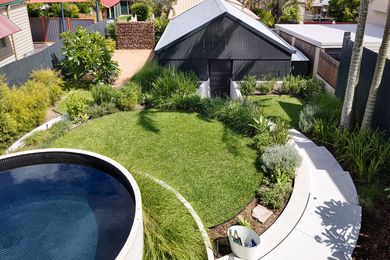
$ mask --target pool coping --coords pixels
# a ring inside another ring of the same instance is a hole
[[[142,205],[141,194],[140,189],[134,178],[126,168],[114,160],[110,158],[103,155],[88,151],[76,149],[62,148],[48,148],[46,149],[38,149],[19,152],[0,156],[0,160],[14,157],[22,155],[26,155],[40,153],[69,153],[79,155],[84,155],[94,157],[111,165],[120,171],[129,182],[132,188],[134,193],[135,207],[135,212],[133,224],[130,233],[127,238],[126,241],[121,250],[115,259],[118,260],[130,260],[137,259],[141,260],[143,256],[144,238],[143,228],[142,211]],[[136,250],[132,250],[135,248]]]

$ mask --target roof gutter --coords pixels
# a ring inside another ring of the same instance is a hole
[[[11,1],[6,3],[0,4],[0,7],[5,7],[11,5],[19,4],[25,2],[24,0],[14,0],[16,1]]]

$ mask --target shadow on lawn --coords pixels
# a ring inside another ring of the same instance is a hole
[[[160,131],[160,130],[156,125],[156,121],[150,115],[156,112],[146,109],[142,109],[140,113],[139,114],[138,124],[146,130],[155,133],[159,133]]]
[[[355,243],[359,235],[360,225],[360,217],[361,212],[357,206],[346,202],[332,200],[330,201],[326,201],[323,206],[317,206],[315,213],[319,215],[322,221],[322,225],[326,227],[325,232],[315,236],[315,240],[319,243],[324,244],[332,250],[332,256],[328,257],[328,260],[345,259],[349,259],[355,247]]]
[[[278,101],[278,102],[280,106],[286,113],[291,120],[291,126],[295,128],[298,128],[299,115],[302,108],[302,105],[291,103],[280,101]]]
[[[235,156],[237,156],[241,154],[240,147],[238,146],[240,146],[236,136],[235,135],[234,131],[224,124],[223,125],[223,130],[222,141],[226,146],[228,150],[228,152],[234,155]]]

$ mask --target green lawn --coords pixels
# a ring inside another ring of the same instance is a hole
[[[177,112],[162,112],[155,110],[142,110],[130,112],[122,112],[90,121],[56,140],[50,147],[68,147],[89,150],[109,156],[124,165],[131,172],[137,175],[143,172],[148,173],[165,181],[179,191],[193,206],[200,216],[207,227],[216,225],[236,215],[253,197],[262,177],[255,165],[256,153],[249,147],[250,139],[237,134],[221,123],[204,119],[196,114],[192,114]]]
[[[54,110],[59,113],[64,114],[67,112],[66,102],[69,98],[73,96],[77,96],[85,98],[89,103],[94,101],[91,95],[90,91],[84,90],[80,90],[80,89],[78,90],[72,90],[67,93],[65,97],[58,102],[55,107]]]
[[[295,128],[299,128],[298,127],[299,114],[302,108],[302,101],[295,97],[284,95],[281,96],[276,95],[272,96],[251,96],[250,98],[257,106],[261,108],[262,113],[266,116],[277,116],[282,118],[290,122],[291,126]]]

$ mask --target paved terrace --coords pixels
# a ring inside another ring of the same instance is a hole
[[[319,147],[310,140],[296,130],[290,130],[291,143],[298,151],[302,158],[302,164],[298,168],[291,197],[285,209],[273,225],[260,236],[260,242],[257,259],[300,259],[352,259],[352,253],[355,247],[360,229],[361,217],[361,207],[359,206],[357,193],[352,180],[348,172],[344,171],[340,165],[325,147]],[[219,258],[222,260],[236,260],[240,259],[232,255]]]

